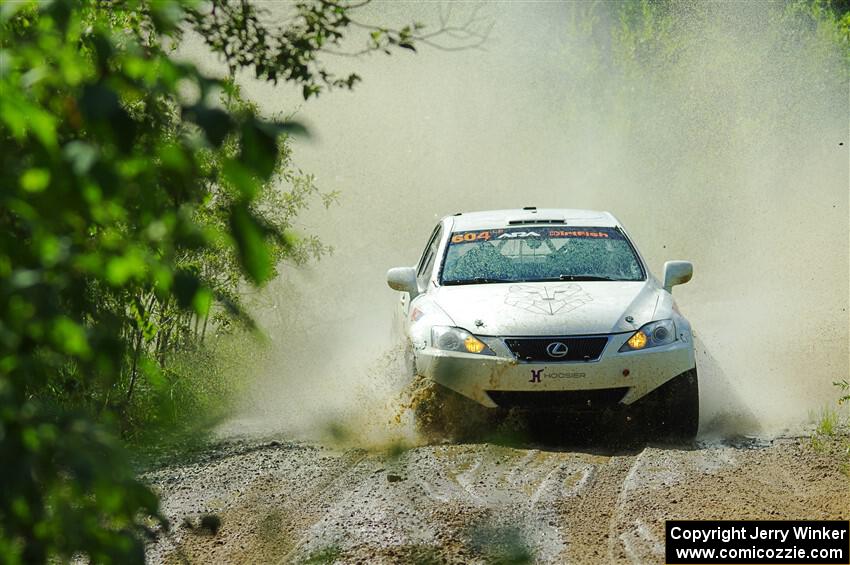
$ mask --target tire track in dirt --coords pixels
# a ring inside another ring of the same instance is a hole
[[[328,472],[317,484],[299,496],[291,498],[291,493],[281,492],[278,484],[278,497],[284,501],[268,503],[268,489],[259,483],[244,506],[244,512],[249,515],[261,510],[261,526],[259,530],[260,535],[254,537],[246,553],[265,563],[290,563],[293,552],[298,549],[298,541],[301,532],[320,519],[326,510],[329,501],[335,500],[347,493],[350,484],[361,479],[362,475],[370,473],[370,463],[366,461],[367,453],[361,450],[352,450],[344,453],[338,458],[333,469]]]
[[[608,562],[664,563],[664,522],[670,519],[845,519],[850,513],[850,482],[840,471],[837,461],[827,454],[815,452],[803,439],[781,439],[757,444],[730,445],[718,444],[687,448],[670,448],[648,447],[636,458],[624,480],[611,517]]]
[[[434,445],[414,448],[397,456],[354,450],[338,452],[311,445],[271,443],[180,467],[168,468],[144,476],[163,496],[163,511],[176,524],[212,511],[222,518],[222,529],[213,537],[179,525],[148,549],[149,562],[296,563],[305,561],[343,563],[483,563],[531,558],[537,563],[662,563],[665,519],[798,519],[803,518],[846,519],[850,513],[850,485],[830,454],[816,453],[804,440],[787,439],[755,444],[723,444],[686,448],[652,447],[601,454],[592,449],[570,451],[486,444]]]
[[[611,500],[618,500],[627,479],[640,455],[619,455],[605,458],[595,466],[587,480],[586,487],[577,492],[574,500],[570,499],[555,501],[569,542],[565,551],[561,556],[564,561],[570,563],[605,562],[614,562],[619,552],[614,525],[617,519],[618,505],[612,505]]]
[[[294,445],[282,446],[275,441],[266,449],[256,450],[247,457],[227,457],[207,465],[179,470],[184,482],[180,491],[188,491],[191,497],[182,497],[159,487],[164,501],[162,511],[176,527],[159,542],[149,560],[168,562],[217,562],[238,563],[257,558],[270,563],[277,560],[293,546],[293,532],[316,521],[322,510],[319,499],[338,496],[366,457],[363,450],[353,450],[339,454],[312,446]],[[196,523],[198,516],[214,512],[221,520],[223,526],[216,536],[204,535],[185,526],[186,520]],[[154,486],[162,485],[162,477],[149,477]],[[179,504],[168,504],[178,498]]]
[[[613,512],[609,522],[609,562],[622,561],[624,556],[632,564],[646,562],[648,556],[652,556],[652,561],[663,559],[663,543],[653,535],[643,520],[639,518],[633,522],[631,529],[618,534],[621,529],[629,494],[640,486],[639,476],[645,459],[651,456],[652,450],[643,449],[634,459],[624,479],[617,497]]]
[[[481,562],[513,552],[526,552],[545,562],[559,561],[566,550],[562,521],[555,502],[572,498],[588,485],[591,474],[604,458],[590,455],[516,449],[485,445],[426,446],[412,450],[395,461],[386,461],[386,473],[374,473],[351,485],[350,491],[331,505],[326,514],[303,535],[299,550],[290,554],[302,559],[332,547],[340,555],[339,562],[355,562],[360,558],[372,562],[391,562],[415,555],[424,555],[449,561]],[[391,484],[386,479],[391,476],[399,479]]]

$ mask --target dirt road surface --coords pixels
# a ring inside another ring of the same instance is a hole
[[[232,440],[214,447],[190,464],[161,468],[144,476],[162,496],[162,508],[173,527],[148,549],[148,561],[160,563],[663,563],[663,525],[666,519],[850,519],[850,483],[831,453],[814,451],[806,438],[784,438],[766,441],[748,439],[676,448],[642,445],[609,452],[592,446],[569,449],[527,445],[510,447],[485,443],[421,446],[395,454],[373,453],[358,449],[338,450],[301,442]]]

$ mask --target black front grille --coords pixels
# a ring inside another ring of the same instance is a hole
[[[567,337],[529,338],[507,338],[505,343],[517,359],[522,361],[553,362],[578,361],[593,361],[600,357],[609,338],[601,335],[601,337]],[[557,355],[560,346],[555,346],[555,356],[546,349],[557,343],[563,344],[567,350],[566,355]]]
[[[600,410],[617,405],[628,391],[627,387],[618,388],[574,391],[486,391],[491,398],[499,407],[510,408],[556,410],[591,411]]]

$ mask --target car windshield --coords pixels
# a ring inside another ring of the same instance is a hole
[[[644,272],[631,244],[619,230],[606,227],[585,227],[577,228],[529,226],[525,227],[455,232],[451,237],[443,266],[441,280],[444,285],[573,280],[596,281],[644,281]]]

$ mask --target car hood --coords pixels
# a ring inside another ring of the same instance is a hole
[[[661,290],[651,279],[646,281],[628,282],[610,281],[570,282],[506,283],[442,286],[436,290],[433,299],[456,325],[479,335],[490,336],[570,335],[615,333],[633,331],[652,320]],[[626,320],[627,315],[634,319],[631,323]]]

